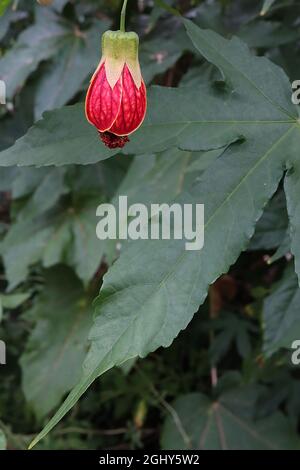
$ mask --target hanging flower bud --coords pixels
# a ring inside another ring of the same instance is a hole
[[[86,99],[86,116],[89,122],[97,128],[104,144],[110,148],[122,148],[129,141],[128,136],[139,128],[145,117],[147,105],[146,88],[141,73],[138,57],[139,38],[135,32],[107,31],[102,38],[102,58],[98,67],[92,78]]]

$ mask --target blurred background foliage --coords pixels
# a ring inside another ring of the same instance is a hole
[[[291,365],[290,336],[300,329],[300,294],[291,259],[285,200],[281,186],[263,213],[247,252],[243,253],[233,267],[211,287],[209,297],[189,326],[167,350],[160,349],[143,360],[135,361],[110,371],[94,384],[63,422],[39,445],[39,449],[81,449],[226,448],[299,448],[300,386],[300,369]],[[118,254],[118,246],[112,243],[100,244],[95,238],[95,208],[101,201],[109,201],[125,190],[130,197],[147,201],[160,196],[170,200],[176,195],[176,181],[183,176],[186,186],[216,158],[219,152],[210,152],[199,161],[192,161],[183,174],[181,154],[173,151],[160,155],[135,158],[120,156],[94,165],[38,168],[0,168],[1,265],[0,338],[7,343],[7,365],[0,368],[0,448],[24,449],[78,379],[81,365],[88,346],[87,337],[92,318],[92,300],[97,295],[104,274]],[[0,2],[3,14],[0,19],[0,76],[7,84],[7,105],[0,107],[0,150],[10,147],[46,111],[83,101],[90,77],[100,58],[100,34],[108,28],[117,28],[121,2],[117,0],[54,0],[51,6],[43,7],[33,0]],[[129,24],[141,37],[141,63],[146,83],[172,87],[193,86],[216,78],[216,69],[194,54],[194,49],[175,13],[179,11],[203,27],[210,28],[227,37],[238,35],[259,55],[265,55],[284,68],[291,80],[299,78],[300,10],[298,2],[250,0],[134,0],[129,3]]]

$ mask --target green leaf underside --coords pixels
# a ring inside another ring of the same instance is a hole
[[[178,398],[173,405],[173,416],[167,417],[162,436],[162,448],[170,450],[194,449],[205,450],[258,450],[299,449],[299,440],[284,415],[278,412],[264,419],[254,419],[251,403],[249,401],[249,392],[255,395],[255,390],[250,390],[230,392],[213,402],[206,396],[200,393],[192,393]]]
[[[203,150],[225,146],[243,136],[243,140],[228,147],[220,158],[215,161],[191,188],[176,199],[182,203],[205,203],[205,243],[202,251],[185,251],[184,241],[143,241],[131,243],[105,277],[101,292],[95,303],[96,313],[95,321],[90,334],[91,346],[85,362],[82,379],[72,391],[57,413],[35,440],[32,445],[47,434],[73,406],[95,378],[114,366],[136,356],[142,357],[161,346],[168,347],[181,330],[185,328],[206,296],[208,286],[227,270],[246,246],[254,231],[255,222],[260,218],[264,207],[276,189],[288,162],[293,162],[296,158],[299,146],[299,126],[296,108],[291,104],[289,83],[282,70],[265,59],[252,57],[245,45],[237,39],[228,41],[213,32],[201,30],[190,22],[185,20],[187,30],[197,49],[211,62],[218,66],[226,78],[227,88],[220,92],[213,87],[205,87],[199,91],[186,89],[168,90],[154,89],[152,93],[161,99],[158,107],[152,96],[153,108],[145,125],[132,139],[127,151],[138,153],[142,145],[148,150],[161,149],[175,145],[186,150]],[[273,87],[268,87],[272,79]]]
[[[96,238],[95,228],[97,221],[95,209],[100,202],[99,198],[86,199],[82,198],[82,203],[80,207],[74,209],[62,204],[58,205],[41,215],[35,212],[33,217],[26,213],[23,219],[17,221],[8,232],[1,244],[1,251],[6,269],[10,290],[27,278],[29,267],[41,260],[44,267],[50,267],[62,261],[73,267],[80,279],[87,283],[95,273],[101,261],[104,245]]]
[[[271,200],[265,209],[262,217],[257,223],[254,236],[251,240],[249,247],[252,250],[268,250],[277,248],[283,241],[286,235],[288,225],[288,221],[285,196],[283,191],[279,191]],[[276,226],[275,230],[271,229]]]
[[[293,263],[291,263],[286,270],[282,279],[279,281],[271,295],[265,300],[263,313],[264,317],[264,352],[269,356],[281,348],[285,348],[290,349],[293,341],[299,339],[300,335],[300,320],[299,316],[300,300],[300,294],[297,276],[295,275]]]
[[[0,450],[5,450],[6,448],[6,443],[7,445],[6,438],[4,432],[0,429]]]

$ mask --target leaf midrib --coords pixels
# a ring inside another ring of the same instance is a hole
[[[241,70],[235,65],[217,49],[211,44],[206,41],[202,34],[201,30],[198,27],[196,34],[199,34],[203,43],[205,44],[208,49],[210,49],[218,56],[227,63],[230,67],[244,78],[256,91],[260,94],[271,104],[280,111],[286,115],[291,118],[295,118],[295,116],[291,115],[288,111],[279,104],[275,102],[269,97]],[[194,45],[201,55],[207,58],[205,53],[201,51],[191,36],[187,26],[187,32],[190,38]],[[196,26],[190,21],[185,21],[186,24]],[[219,69],[223,68],[215,64]],[[212,63],[208,58],[207,60]]]

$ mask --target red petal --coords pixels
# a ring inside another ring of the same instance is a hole
[[[138,90],[127,66],[125,64],[122,75],[122,93],[121,106],[117,118],[109,130],[110,132],[120,136],[124,135],[128,135],[134,132],[142,123],[145,117],[147,105],[146,90],[143,80],[141,86]]]
[[[86,114],[88,121],[92,123],[100,132],[104,132],[110,129],[116,119],[120,109],[122,94],[122,78],[119,79],[113,89],[112,89],[107,80],[104,62],[103,63],[92,79],[86,98]]]

